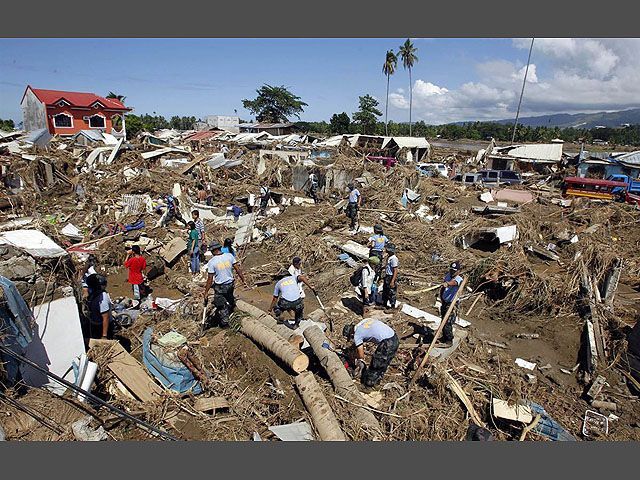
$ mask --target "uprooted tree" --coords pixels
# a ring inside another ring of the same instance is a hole
[[[284,86],[273,86],[266,84],[256,90],[258,95],[254,100],[242,99],[243,107],[255,115],[258,122],[286,122],[290,116],[295,116],[299,118],[304,109],[303,107],[308,106],[300,97],[293,94]]]
[[[380,104],[375,98],[367,94],[367,95],[359,97],[359,110],[353,114],[353,120],[355,124],[359,126],[362,134],[370,134],[374,133],[377,125],[377,117],[381,117],[382,112],[376,108]]]

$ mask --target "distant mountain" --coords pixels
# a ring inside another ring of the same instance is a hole
[[[568,114],[564,113],[531,117],[523,117],[519,118],[519,123],[528,126],[535,127],[539,126],[546,127],[557,127],[564,128],[571,127],[591,129],[597,126],[614,127],[619,127],[625,124],[640,124],[640,108],[636,108],[614,112],[582,113],[574,114]],[[514,119],[497,120],[496,123],[513,124]]]

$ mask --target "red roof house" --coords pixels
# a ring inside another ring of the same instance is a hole
[[[124,137],[126,133],[124,118],[126,112],[133,110],[116,99],[107,98],[91,93],[38,89],[27,86],[21,101],[21,105],[23,113],[23,127],[27,132],[46,128],[51,134],[68,135],[73,135],[82,130],[98,130],[119,137]]]

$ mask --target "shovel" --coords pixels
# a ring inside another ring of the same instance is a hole
[[[324,306],[320,298],[314,289],[313,293],[320,306],[321,309],[325,315],[329,320],[330,331],[333,332],[333,321],[331,317],[327,314]]]
[[[201,326],[201,336],[204,336],[205,329],[205,325],[207,312],[207,308],[208,302],[205,302],[203,306],[203,310]]]

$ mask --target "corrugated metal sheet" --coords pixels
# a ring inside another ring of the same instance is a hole
[[[397,137],[395,136],[390,138],[401,148],[430,148],[430,145],[425,137]],[[384,149],[384,143],[383,146]]]
[[[616,157],[616,160],[626,166],[635,167],[640,167],[640,151],[635,151]]]
[[[550,144],[542,144],[522,145],[494,148],[492,154],[499,153],[513,158],[527,160],[535,160],[553,162],[559,162],[562,157],[562,150],[563,144],[555,143]]]

